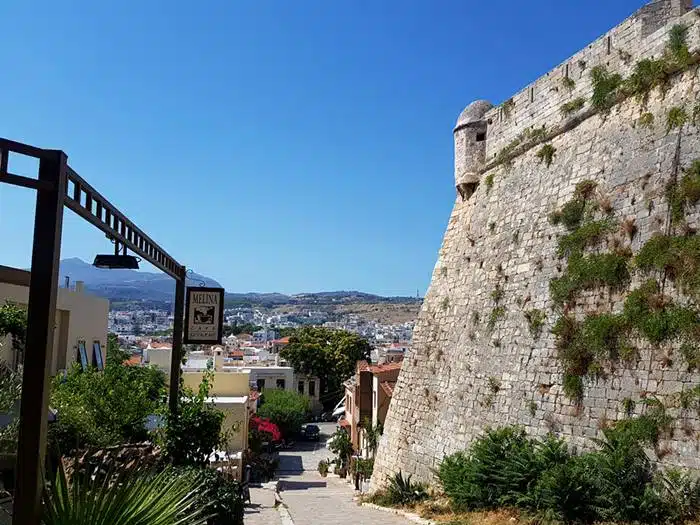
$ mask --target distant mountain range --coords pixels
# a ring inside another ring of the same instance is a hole
[[[114,269],[114,270],[97,268],[78,258],[60,260],[59,275],[59,284],[63,286],[67,276],[72,284],[76,281],[83,281],[87,290],[99,296],[107,298],[111,301],[150,301],[170,303],[174,301],[175,285],[175,280],[166,274],[131,270]],[[216,280],[194,273],[188,281],[188,285],[197,287],[202,280],[206,286],[222,287]]]
[[[108,299],[113,302],[147,302],[171,304],[174,300],[175,281],[165,274],[131,270],[113,270],[97,268],[79,258],[61,259],[59,276],[60,286],[64,285],[67,276],[72,284],[76,281],[83,281],[87,290],[94,294]],[[410,303],[418,300],[411,297],[386,297],[355,291],[333,291],[329,292],[308,293],[289,295],[277,293],[226,293],[226,302],[227,306],[242,305],[272,307],[287,304],[332,305],[354,303]],[[193,273],[187,282],[188,286],[199,286],[202,282],[209,287],[221,287],[220,283],[208,277]]]

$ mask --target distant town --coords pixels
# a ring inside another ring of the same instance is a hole
[[[410,343],[415,320],[381,322],[363,313],[354,313],[298,308],[290,308],[288,312],[279,308],[271,309],[242,306],[225,309],[225,331],[227,336],[240,336],[242,332],[249,332],[250,338],[241,349],[248,354],[241,356],[244,361],[265,361],[264,356],[260,356],[260,350],[265,348],[291,329],[307,326],[316,326],[344,330],[356,333],[367,339],[375,350],[372,361],[381,362],[385,356],[387,349],[404,351]],[[119,336],[120,340],[128,346],[138,347],[140,343],[152,341],[160,343],[170,343],[173,323],[172,311],[168,309],[144,308],[135,303],[118,305],[110,310],[108,320],[108,330]],[[417,305],[406,305],[403,317],[410,316],[411,309],[417,311]]]

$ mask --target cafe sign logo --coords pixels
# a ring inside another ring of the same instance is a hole
[[[184,344],[221,344],[223,329],[224,299],[224,288],[188,287],[186,298],[186,317],[184,339]]]

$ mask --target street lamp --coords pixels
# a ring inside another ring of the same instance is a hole
[[[119,254],[120,248],[120,243],[109,237],[115,245],[114,254],[100,254],[96,255],[93,262],[94,267],[106,269],[138,269],[140,259],[135,256],[127,254],[127,249],[126,245],[123,245],[123,253]]]
[[[123,255],[97,254],[92,265],[98,268],[113,269],[139,269],[138,258],[132,255]]]

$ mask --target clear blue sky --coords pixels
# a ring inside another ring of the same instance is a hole
[[[294,292],[351,289],[391,295],[425,293],[454,199],[452,128],[461,109],[477,97],[501,102],[641,7],[643,0],[544,0],[488,2],[459,0],[243,1],[33,1],[9,0],[1,3],[2,41],[0,48],[0,136],[67,152],[72,166],[182,263],[221,282],[230,291],[269,291]],[[34,197],[32,191],[0,185],[0,265],[29,266]],[[103,235],[67,211],[61,256],[88,259],[110,247]]]

